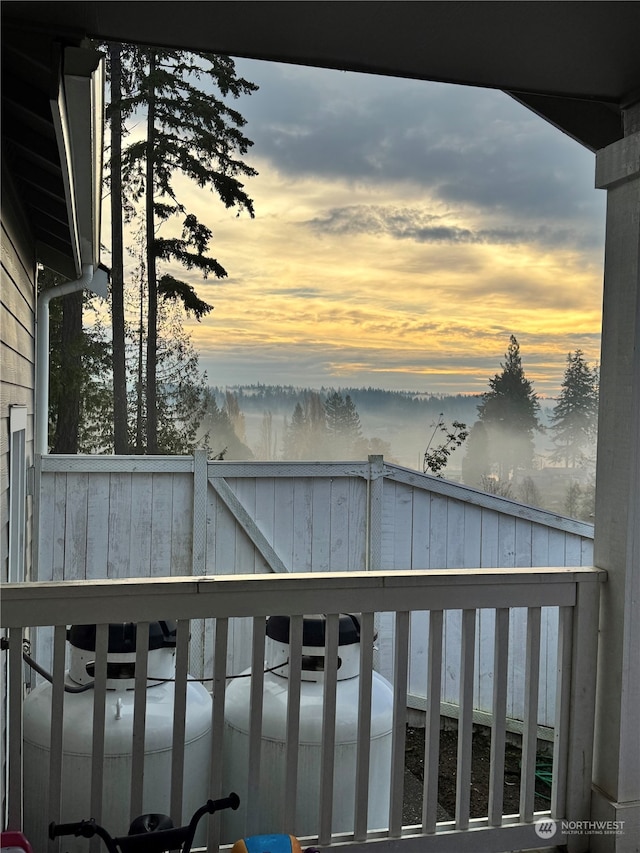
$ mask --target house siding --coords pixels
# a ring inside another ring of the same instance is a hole
[[[10,448],[10,406],[15,405],[27,406],[26,465],[31,465],[33,461],[35,326],[35,249],[21,215],[20,207],[8,176],[2,168],[2,193],[0,247],[0,460],[0,582],[7,582],[9,567],[9,494]],[[7,656],[3,654],[0,677],[0,717],[3,721],[0,736],[0,771],[2,775],[2,811],[4,823],[7,734],[5,727],[7,716]],[[25,570],[29,578],[31,573],[32,499],[28,498],[25,536],[26,556]]]
[[[20,207],[8,176],[3,170],[3,181],[1,228],[0,347],[0,444],[1,467],[0,492],[0,578],[4,583],[8,576],[9,516],[9,450],[10,440],[9,419],[11,405],[23,405],[27,407],[27,442],[26,453],[27,465],[33,464],[35,331],[36,274],[35,247],[21,215]],[[30,571],[31,533],[31,500],[27,502],[27,575]]]

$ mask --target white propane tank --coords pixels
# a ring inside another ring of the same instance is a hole
[[[260,773],[260,810],[255,824],[261,833],[288,832],[300,837],[317,835],[319,830],[320,778],[324,681],[325,615],[304,616],[300,702],[297,796],[295,826],[283,826],[287,709],[289,665],[289,616],[272,616],[266,622],[266,669],[276,668],[264,675]],[[337,678],[334,786],[332,832],[350,832],[354,830],[360,651],[360,625],[356,616],[341,614],[339,621],[339,642]],[[374,671],[371,700],[371,730],[368,817],[368,829],[385,828],[388,824],[390,793],[393,704],[393,691],[388,681]],[[226,692],[223,767],[224,790],[247,791],[251,678],[239,678],[231,682]],[[240,793],[241,805],[238,811],[222,813],[223,840],[230,842],[245,835],[245,816]]]
[[[103,809],[100,823],[114,836],[127,835],[130,823],[130,791],[132,760],[136,627],[134,623],[109,624],[103,779]],[[145,754],[143,800],[143,813],[170,813],[170,801],[174,692],[174,683],[159,680],[175,678],[175,626],[168,622],[156,622],[149,625],[148,686],[146,691]],[[42,683],[25,698],[24,707],[24,830],[35,850],[48,850],[48,824],[54,817],[47,812],[49,774],[52,684]],[[63,733],[63,756],[60,823],[91,818],[90,802],[93,725],[93,689],[84,692],[64,694]],[[209,799],[209,775],[212,707],[210,695],[200,683],[189,681],[187,687],[185,734],[183,815],[171,815],[176,825],[189,820],[194,810]],[[72,626],[68,633],[70,667],[65,676],[66,684],[78,686],[92,682],[95,664],[95,625]],[[88,849],[86,840],[69,837],[64,840],[64,849],[70,853],[83,853]]]

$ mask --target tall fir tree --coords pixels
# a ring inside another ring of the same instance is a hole
[[[160,303],[169,300],[181,303],[187,313],[200,320],[213,307],[200,298],[191,284],[175,277],[170,270],[162,273],[159,267],[164,263],[197,270],[205,279],[209,274],[219,278],[227,276],[225,268],[208,253],[213,233],[178,198],[175,178],[181,174],[200,187],[212,191],[225,206],[254,215],[253,202],[244,189],[241,179],[258,173],[242,159],[252,144],[242,131],[245,121],[241,114],[230,106],[229,101],[256,90],[257,86],[236,75],[233,60],[228,57],[204,53],[196,54],[150,48],[136,48],[123,59],[123,73],[129,74],[126,104],[121,98],[121,114],[146,114],[144,138],[136,140],[122,150],[123,207],[142,205],[146,232],[148,300],[145,367],[146,453],[158,453],[158,411],[157,388],[158,312]],[[180,236],[160,236],[158,229],[167,222]]]
[[[333,458],[343,458],[353,454],[358,441],[362,436],[362,430],[359,415],[350,395],[343,396],[339,391],[333,391],[327,398],[324,405],[325,410],[326,430],[329,452]]]
[[[283,459],[287,460],[296,461],[307,459],[310,447],[310,437],[309,420],[300,401],[296,402],[290,422],[285,419],[283,445]]]
[[[483,395],[483,401],[478,407],[479,420],[485,425],[489,446],[489,456],[499,480],[509,480],[518,469],[528,469],[532,467],[534,455],[534,433],[542,428],[538,419],[539,403],[531,382],[526,378],[522,364],[519,344],[515,336],[511,335],[502,371],[489,380],[490,391]]]
[[[551,461],[563,463],[565,467],[574,468],[586,463],[593,454],[597,430],[598,410],[598,371],[596,367],[591,368],[585,360],[583,351],[578,349],[567,355],[567,364],[559,397],[552,414],[551,421],[552,440],[555,448],[551,456]]]

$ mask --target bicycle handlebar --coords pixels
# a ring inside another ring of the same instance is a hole
[[[54,822],[49,823],[49,838],[52,840],[60,836],[73,835],[77,837],[81,837],[92,838],[96,833],[96,825],[95,820],[91,819],[70,823],[57,824]]]
[[[162,853],[162,851],[174,850],[184,844],[184,853],[189,853],[199,821],[206,814],[212,814],[218,811],[229,808],[236,810],[240,804],[240,799],[235,792],[226,797],[215,800],[210,799],[194,813],[188,825],[174,828],[116,838],[112,838],[107,831],[92,819],[69,823],[57,824],[53,821],[49,826],[49,838],[53,840],[58,836],[73,835],[77,837],[91,838],[97,835],[104,841],[110,853],[137,851],[141,853]]]

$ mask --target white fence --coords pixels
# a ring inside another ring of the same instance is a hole
[[[537,566],[581,566],[592,564],[593,526],[389,464],[378,457],[354,463],[242,463],[208,462],[202,452],[193,457],[142,457],[48,456],[39,458],[36,471],[37,521],[37,577],[39,581],[239,573],[340,571],[475,568],[527,568]],[[555,718],[555,652],[558,628],[556,612],[543,609],[541,627],[543,687],[539,695],[539,723],[551,727]],[[493,613],[479,611],[473,704],[478,712],[488,712],[491,706]],[[513,655],[509,671],[509,717],[522,721],[524,710],[520,689],[525,673],[523,645],[526,631],[525,613],[515,612],[510,627]],[[457,654],[447,652],[459,642],[463,615],[453,611],[445,617],[445,662],[442,679],[442,702],[456,715],[460,678]],[[424,709],[427,693],[424,670],[424,616],[412,619],[409,703]],[[384,675],[392,674],[393,620],[383,614],[378,618],[379,646],[377,665]],[[230,668],[238,671],[250,662],[250,632],[240,623],[232,625]],[[211,642],[203,626],[194,625],[193,666],[198,673],[206,666]],[[38,653],[49,661],[48,645],[44,635]]]
[[[37,804],[48,820],[73,820],[64,797],[65,715],[72,702],[63,693],[66,625],[81,623],[97,624],[96,649],[106,650],[108,622],[135,621],[140,627],[158,619],[178,619],[171,772],[168,778],[172,816],[180,820],[184,781],[184,721],[187,674],[187,644],[193,620],[213,622],[214,650],[204,675],[212,685],[210,784],[202,799],[228,793],[222,790],[225,700],[229,619],[251,619],[253,657],[248,758],[241,796],[245,835],[264,831],[261,797],[273,780],[261,765],[264,617],[275,612],[292,618],[282,808],[274,831],[295,832],[300,708],[301,616],[311,612],[328,613],[323,694],[323,728],[317,835],[320,845],[336,845],[344,853],[363,853],[370,844],[381,853],[415,853],[473,851],[486,853],[567,844],[574,853],[588,849],[587,836],[564,836],[559,822],[553,838],[541,839],[536,833],[534,807],[538,694],[541,688],[541,609],[554,608],[558,613],[556,707],[553,774],[549,820],[589,818],[599,586],[606,574],[593,569],[548,568],[544,569],[332,573],[203,578],[175,578],[6,585],[3,594],[3,623],[9,630],[10,680],[8,804],[10,829],[20,827],[23,802],[22,753],[23,637],[30,628],[53,626],[54,648],[49,759],[42,768],[46,793]],[[361,612],[362,628],[353,829],[337,835],[332,828],[335,750],[338,612]],[[375,613],[393,614],[393,712],[388,814],[376,815],[384,828],[368,832],[371,681]],[[422,821],[418,825],[403,826],[404,749],[409,675],[411,616],[429,613],[428,630],[418,618],[428,690]],[[494,612],[491,774],[491,789],[484,817],[470,814],[471,757],[478,612],[489,609]],[[456,651],[460,673],[456,808],[452,821],[437,822],[438,735],[440,723],[440,682],[446,666],[443,625],[446,612],[462,612],[461,635]],[[524,710],[519,813],[504,815],[503,798],[509,659],[516,650],[509,642],[509,624],[515,609],[525,612],[524,681],[521,687]],[[137,648],[130,775],[120,781],[134,815],[143,799],[147,650]],[[93,688],[92,769],[87,780],[92,816],[100,823],[107,791],[104,784],[104,731],[107,665],[97,650]],[[213,853],[220,847],[220,824],[212,821],[206,849]],[[31,839],[37,849],[45,849],[44,839]]]

